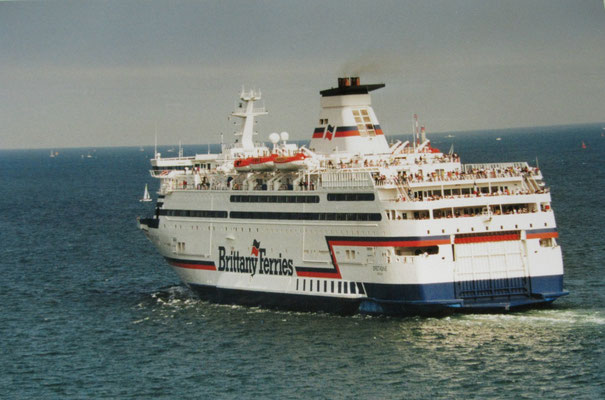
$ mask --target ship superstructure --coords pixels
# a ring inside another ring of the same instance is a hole
[[[507,309],[551,302],[563,295],[563,264],[551,199],[540,170],[524,162],[481,164],[461,164],[458,154],[446,154],[433,147],[423,132],[415,131],[413,140],[389,145],[371,105],[370,93],[385,84],[362,85],[357,77],[339,79],[338,87],[321,91],[321,112],[308,147],[288,143],[288,133],[268,135],[272,145],[253,143],[253,117],[267,113],[263,108],[255,108],[253,103],[261,98],[260,92],[241,90],[239,106],[231,115],[243,120],[235,142],[218,154],[203,154],[192,157],[162,158],[158,152],[152,161],[152,176],[161,180],[154,217],[139,220],[140,227],[188,287],[211,301],[302,310],[323,310],[344,313],[412,314],[462,310]]]

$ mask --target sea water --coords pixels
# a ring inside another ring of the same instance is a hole
[[[605,142],[600,124],[466,133],[432,136],[434,146],[447,152],[452,144],[464,162],[537,161],[551,190],[565,264],[565,287],[571,294],[556,301],[551,308],[499,314],[467,314],[438,318],[344,317],[318,313],[297,313],[213,304],[198,300],[180,281],[136,226],[135,217],[152,215],[153,203],[139,203],[146,182],[153,194],[159,183],[148,176],[152,148],[55,149],[60,155],[50,159],[48,150],[0,151],[0,392],[2,398],[113,399],[266,398],[387,399],[542,398],[589,399],[605,397],[605,337],[604,210]],[[186,154],[206,151],[205,145],[186,149]]]

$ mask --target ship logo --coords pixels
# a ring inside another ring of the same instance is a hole
[[[255,239],[254,238],[251,251],[251,255],[254,255],[258,257],[259,255],[260,242]]]
[[[334,131],[335,127],[331,125],[328,125],[326,131],[325,138],[331,141]]]
[[[294,272],[293,260],[284,257],[279,252],[277,257],[268,257],[266,248],[260,248],[260,241],[254,239],[252,244],[250,256],[240,255],[239,251],[232,248],[228,251],[224,246],[219,246],[219,256],[218,271],[225,272],[247,273],[254,277],[257,273],[263,275],[271,275],[292,276]]]

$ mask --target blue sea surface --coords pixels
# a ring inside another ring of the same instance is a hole
[[[135,217],[151,215],[153,204],[138,202],[146,182],[153,193],[159,184],[148,175],[151,148],[56,149],[60,155],[50,159],[48,150],[0,150],[0,285],[0,394],[5,399],[98,399],[289,398],[454,399],[481,398],[522,399],[605,399],[605,319],[604,228],[605,141],[601,124],[464,133],[432,136],[434,146],[447,152],[452,143],[464,162],[537,161],[551,190],[565,264],[565,287],[571,294],[556,301],[550,308],[503,314],[467,314],[436,318],[344,317],[318,313],[295,313],[213,304],[198,300],[184,286],[136,226]],[[206,145],[187,148],[185,153],[206,152]]]

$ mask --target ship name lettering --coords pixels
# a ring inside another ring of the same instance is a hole
[[[247,273],[253,276],[257,273],[264,275],[292,276],[294,272],[293,260],[284,258],[280,252],[277,258],[267,257],[265,248],[260,248],[258,252],[258,256],[253,255],[249,256],[242,256],[239,251],[232,250],[228,253],[224,246],[219,246],[219,256],[218,271],[224,272]]]

